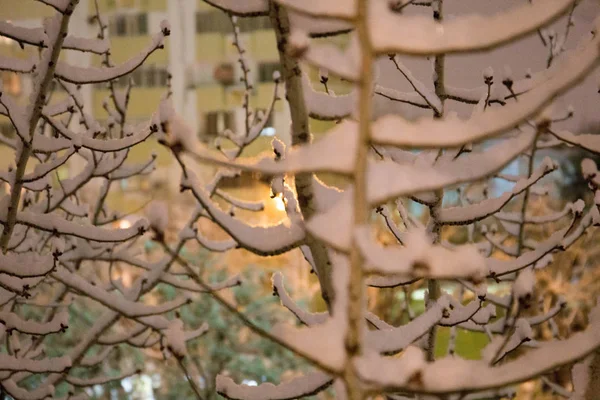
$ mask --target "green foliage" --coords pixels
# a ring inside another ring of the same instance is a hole
[[[455,348],[455,353],[465,359],[476,360],[481,359],[481,350],[490,342],[484,333],[467,331],[462,329],[457,329]],[[443,358],[447,353],[450,336],[450,328],[446,327],[439,327],[437,331],[437,336],[435,352],[436,358]]]
[[[181,308],[179,314],[187,329],[194,329],[206,321],[210,329],[204,336],[188,343],[188,356],[186,361],[198,365],[205,381],[201,386],[205,390],[206,398],[217,398],[214,392],[214,381],[217,374],[225,372],[236,381],[253,380],[259,383],[266,381],[276,383],[280,382],[282,374],[287,371],[294,371],[308,367],[303,361],[297,359],[290,351],[279,346],[254,334],[235,316],[207,294],[201,294],[192,303]],[[242,284],[230,290],[238,310],[263,329],[270,330],[275,322],[290,320],[294,318],[280,306],[278,298],[272,296],[263,282],[270,280],[271,272],[263,267],[247,266],[242,274]],[[158,372],[162,377],[162,385],[156,397],[169,399],[190,398],[194,396],[188,383],[179,369],[169,367],[158,365]],[[188,253],[186,258],[195,265],[202,266],[205,281],[214,283],[226,280],[231,274],[224,268],[217,268],[211,261],[207,252],[200,251],[196,254]],[[167,285],[162,284],[155,290],[165,301],[177,297],[177,290]]]

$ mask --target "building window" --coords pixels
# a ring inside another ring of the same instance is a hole
[[[133,36],[148,35],[148,16],[144,13],[140,13],[138,14],[124,14],[116,15],[109,20],[109,31],[111,36]]]
[[[273,82],[273,75],[275,71],[281,71],[280,64],[277,62],[272,62],[268,63],[260,63],[258,67],[258,74],[259,82]]]
[[[145,77],[145,87],[153,87],[157,86],[157,70],[154,66],[150,66],[147,68],[142,69],[142,73],[146,72],[145,73],[144,75]]]
[[[232,27],[231,22],[225,13],[219,11],[215,12],[198,12],[196,15],[196,33],[228,33],[232,32]],[[240,32],[245,33],[260,30],[270,30],[272,26],[268,16],[260,16],[258,17],[244,17],[238,19],[237,24],[239,26]]]
[[[116,16],[113,21],[114,21],[114,24],[109,25],[109,29],[111,36],[125,36],[126,34],[127,28],[126,17],[121,15],[120,16]]]
[[[233,111],[216,111],[212,112],[205,113],[204,136],[209,137],[218,135],[227,129],[235,132],[235,115]]]
[[[157,85],[161,87],[166,87],[168,84],[170,75],[166,68],[161,68],[156,71],[157,77]]]
[[[227,33],[232,31],[232,26],[230,21],[226,14],[220,11],[215,12],[200,12],[196,14],[196,33]]]
[[[142,65],[131,73],[114,80],[116,88],[123,88],[127,86],[130,79],[133,79],[133,87],[144,88],[159,88],[168,86],[169,73],[166,67],[161,66],[147,65],[149,66]],[[107,83],[98,83],[95,87],[102,89],[107,87]]]
[[[135,0],[107,0],[107,4],[108,8],[133,8],[137,6],[137,1]]]
[[[148,33],[148,19],[147,14],[138,14],[135,28],[137,28],[137,31],[139,35],[147,35]]]
[[[142,86],[143,78],[143,72],[144,66],[141,66],[132,72],[128,77],[120,78],[119,80],[119,84],[124,86],[127,85],[128,80],[129,76],[133,81],[133,86],[134,84],[137,88],[138,87]],[[121,79],[123,80],[121,83]]]

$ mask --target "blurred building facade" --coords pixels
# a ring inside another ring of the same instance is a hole
[[[235,131],[244,128],[244,111],[242,107],[244,87],[238,62],[239,55],[233,45],[233,26],[227,14],[199,0],[96,0],[81,0],[70,23],[70,33],[84,37],[95,37],[99,31],[98,24],[93,20],[97,6],[108,27],[108,36],[112,46],[110,60],[115,65],[125,62],[148,45],[150,35],[158,31],[161,21],[165,19],[171,22],[172,31],[164,50],[154,52],[140,69],[118,81],[117,86],[124,87],[131,76],[135,85],[131,93],[128,119],[133,122],[147,120],[156,109],[162,96],[166,93],[170,73],[174,105],[203,141],[209,143],[224,129]],[[250,70],[249,76],[252,87],[250,103],[255,110],[267,109],[271,103],[274,89],[273,73],[279,69],[279,61],[275,39],[268,17],[239,18],[240,41],[246,52],[244,58]],[[53,9],[34,0],[19,0],[19,6],[15,7],[14,0],[0,0],[0,18],[24,27],[40,27],[43,18],[53,14]],[[265,149],[275,133],[285,141],[289,128],[289,114],[283,102],[278,102],[274,112],[256,144],[249,151]],[[108,118],[104,105],[110,93],[105,83],[82,88],[85,102],[91,106],[94,116],[100,120]],[[5,91],[25,101],[30,87],[29,77],[2,71],[2,80]],[[37,50],[27,46],[23,49],[14,41],[3,38],[0,42],[0,54],[20,58],[32,57]],[[63,59],[71,64],[101,66],[102,56],[65,51]],[[8,120],[0,120],[0,131],[10,134],[11,130]],[[65,94],[57,92],[55,99]]]

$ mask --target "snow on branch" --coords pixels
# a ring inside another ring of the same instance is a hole
[[[251,400],[288,400],[295,399],[316,394],[331,385],[332,381],[332,377],[320,372],[316,372],[301,377],[295,378],[290,381],[275,385],[268,383],[263,383],[257,386],[239,385],[234,382],[231,378],[221,375],[217,376],[216,383],[216,390],[222,396],[228,399]]]
[[[512,139],[506,140],[483,152],[473,152],[464,157],[431,166],[406,164],[401,166],[391,160],[377,161],[370,161],[367,171],[369,178],[367,182],[368,188],[367,195],[371,205],[375,206],[389,199],[420,193],[427,190],[434,190],[449,186],[481,179],[495,174],[507,165],[521,153],[531,146],[535,136],[535,132],[523,132],[518,136]],[[314,235],[337,249],[348,249],[351,241],[350,216],[353,208],[352,199],[353,188],[348,187],[334,206],[325,212],[318,214],[307,222],[307,228]]]
[[[15,330],[21,333],[32,335],[46,335],[51,333],[64,332],[67,328],[69,315],[67,311],[63,311],[57,314],[49,321],[41,323],[34,321],[21,319],[18,315],[12,312],[0,311],[0,321],[4,326],[5,330],[10,331]]]
[[[66,12],[67,8],[69,4],[69,0],[37,0],[40,2],[49,6],[53,8],[57,11],[62,13]]]
[[[25,110],[12,99],[11,96],[0,96],[0,103],[4,108],[5,113],[9,118],[12,124],[15,129],[18,136],[21,140],[29,140],[29,128],[27,125]]]
[[[181,298],[155,306],[146,305],[142,303],[133,302],[123,297],[118,296],[88,282],[81,277],[71,273],[62,266],[52,273],[52,277],[79,292],[83,293],[111,309],[118,311],[124,316],[131,317],[156,316],[170,310],[173,310],[189,302],[189,298]],[[147,323],[152,323],[156,329],[162,329],[163,322],[160,322],[161,325],[155,325],[149,318]]]
[[[535,249],[524,254],[510,261],[504,261],[491,258],[487,259],[487,264],[492,277],[497,277],[518,271],[539,261],[554,250],[562,250],[567,248],[585,232],[585,229],[591,226],[600,224],[600,215],[596,207],[592,207],[588,213],[582,218],[575,229],[573,225],[555,232],[549,238],[537,245]],[[573,223],[575,223],[579,218],[575,217]]]
[[[317,18],[306,15],[290,10],[288,14],[292,31],[294,30],[308,33],[310,37],[326,37],[349,33],[353,29],[353,25],[350,22],[336,19],[322,18]]]
[[[0,21],[0,35],[11,39],[21,44],[26,44],[44,48],[48,46],[49,40],[43,28],[26,28],[15,25],[8,21]],[[92,39],[67,36],[64,41],[63,48],[73,50],[98,54],[104,54],[108,52],[109,48],[109,44],[107,40]]]
[[[531,211],[530,195],[544,194],[535,184],[558,167],[548,158],[536,169],[537,151],[567,143],[600,154],[600,145],[588,135],[553,131],[552,124],[562,121],[545,108],[598,66],[600,47],[597,33],[547,68],[515,82],[507,72],[501,78],[486,69],[483,86],[467,89],[453,87],[443,63],[447,53],[484,51],[533,33],[573,9],[576,0],[550,0],[522,5],[490,17],[463,15],[445,19],[440,2],[420,2],[432,7],[434,18],[402,10],[418,2],[255,0],[204,0],[234,16],[270,16],[281,65],[267,112],[255,110],[243,47],[236,43],[244,73],[246,125],[242,133],[223,132],[220,139],[230,139],[236,148],[215,153],[203,145],[175,108],[178,86],[172,86],[146,124],[135,127],[127,113],[130,87],[117,91],[113,81],[135,70],[162,45],[171,28],[165,22],[144,51],[114,68],[102,16],[94,16],[101,29],[97,39],[79,38],[66,33],[75,0],[40,0],[58,12],[40,28],[28,29],[0,21],[0,35],[41,49],[41,57],[24,61],[0,56],[0,69],[33,76],[33,94],[27,106],[5,92],[0,98],[0,113],[10,118],[18,134],[0,141],[15,152],[16,166],[0,173],[10,192],[0,203],[0,221],[4,226],[0,259],[0,333],[7,337],[0,364],[2,387],[13,398],[42,398],[54,395],[54,385],[91,386],[121,379],[132,371],[108,375],[96,367],[111,359],[115,346],[154,349],[159,346],[166,356],[173,355],[200,399],[209,386],[198,389],[195,368],[208,361],[191,354],[190,342],[208,331],[205,321],[192,322],[187,331],[182,319],[165,316],[197,298],[208,294],[255,333],[309,361],[319,372],[274,385],[245,386],[219,375],[216,391],[231,399],[292,399],[321,392],[335,381],[336,397],[363,398],[362,388],[401,396],[457,394],[473,400],[476,393],[511,394],[510,386],[582,359],[599,348],[597,308],[591,313],[589,330],[558,342],[538,342],[532,327],[555,320],[567,302],[552,297],[551,307],[524,316],[513,309],[542,299],[544,287],[536,287],[535,270],[549,266],[554,253],[568,249],[593,225],[600,225],[600,212],[581,201],[539,216]],[[216,253],[241,248],[262,256],[278,255],[299,247],[318,278],[329,312],[311,314],[298,305],[286,290],[281,272],[272,275],[273,292],[305,327],[277,324],[271,332],[259,326],[216,291],[241,284],[238,275],[207,285],[200,274],[209,274],[210,263],[187,261],[187,243]],[[134,163],[129,157],[135,147],[155,134],[181,168],[181,191],[191,191],[189,221],[180,225],[171,207],[179,208],[178,197],[149,210],[150,225],[143,220],[126,229],[111,230],[100,227],[128,216],[109,209],[110,190],[120,181],[150,173],[156,164],[154,156]],[[265,202],[240,200],[225,188],[223,178],[238,177],[242,170],[273,178],[270,189],[285,202],[283,220],[263,226],[250,225],[235,211],[265,212]],[[276,109],[282,84],[291,114],[291,146],[273,140],[274,156],[239,157],[255,141]],[[371,288],[403,286],[409,322],[396,327],[367,310]],[[68,312],[79,313],[86,306],[102,311],[76,343],[57,359],[41,358],[50,340],[69,325]],[[453,352],[457,329],[486,333],[491,341],[482,360],[467,362]],[[87,113],[79,84],[108,82],[113,93],[104,105],[110,120],[102,123]],[[379,55],[387,55],[413,92],[403,93],[377,84]],[[419,80],[393,53],[433,56],[433,81]],[[101,54],[106,68],[81,68],[58,61],[62,48]],[[380,116],[392,107],[378,107],[378,101],[416,107],[431,115],[412,122],[399,115]],[[409,284],[421,280],[427,286],[425,310],[416,317],[410,306]],[[440,359],[433,352],[439,326],[451,327],[450,357]],[[309,38],[351,31],[345,50],[311,43]],[[312,142],[308,117],[337,122],[321,139]],[[488,198],[488,181],[504,177],[516,185],[498,198]],[[340,76],[352,86],[350,94],[337,96],[326,83],[329,73]],[[501,175],[501,171],[520,156],[530,163],[524,177]],[[474,105],[469,120],[447,112],[446,99]],[[311,83],[298,59],[321,68],[323,92]],[[217,164],[216,174],[205,182],[188,160]],[[600,185],[596,165],[586,160],[582,173],[594,192]],[[447,238],[448,225],[467,225],[466,238],[459,245]],[[177,293],[171,301],[146,302],[160,284]],[[333,172],[344,177],[344,191],[321,182],[320,172]],[[428,208],[422,223],[403,206],[407,198]],[[487,279],[510,285],[507,296],[495,296],[487,292]],[[227,234],[217,240],[197,227],[203,218]],[[462,287],[457,297],[440,288],[439,280],[457,280]],[[576,366],[575,399],[590,381]],[[84,161],[74,174],[64,178],[58,169],[76,160]],[[158,248],[145,249],[142,236],[151,225]],[[39,373],[41,384],[27,391],[20,384]],[[504,229],[501,234],[479,221],[491,216]],[[457,206],[441,206],[455,189],[460,193]],[[89,367],[85,380],[69,374],[71,369]],[[53,102],[51,90],[57,83],[67,93]],[[391,233],[392,246],[377,238],[386,226]],[[23,304],[45,311],[33,317],[24,311]],[[513,211],[511,202],[524,194],[521,211]],[[528,233],[535,228],[549,233],[535,239]],[[128,270],[136,271],[132,283],[125,282]],[[496,306],[506,309],[505,315],[496,319]],[[95,179],[103,182],[98,192],[92,191]],[[464,288],[473,299],[464,303]],[[492,146],[477,144],[494,138]],[[496,250],[510,256],[496,258]],[[396,225],[397,212],[404,226]],[[526,356],[515,359],[517,349]]]
[[[433,92],[428,89],[425,85],[414,77],[408,68],[405,67],[399,60],[397,56],[390,57],[397,69],[404,77],[409,83],[415,91],[436,114],[440,114],[442,107],[441,101],[437,95]]]
[[[312,65],[319,68],[324,69],[337,76],[348,81],[353,82],[358,80],[360,72],[357,63],[358,54],[357,45],[357,39],[354,34],[350,34],[350,43],[345,50],[341,50],[336,46],[332,44],[310,44],[302,54],[302,58],[307,62]]]
[[[199,244],[203,247],[211,251],[216,252],[224,252],[238,247],[238,242],[232,239],[216,241],[218,240],[212,240],[205,237],[202,234],[198,233],[194,237]]]
[[[291,10],[288,14],[290,24],[292,29],[296,29],[304,32],[308,32],[312,37],[318,37],[329,36],[346,33],[353,28],[350,22],[327,18],[317,18]],[[236,16],[245,17],[268,15],[269,11],[269,4],[268,0],[203,0],[214,7]]]
[[[88,387],[105,384],[114,381],[120,381],[126,378],[134,375],[139,373],[139,370],[132,370],[121,373],[116,376],[107,375],[103,376],[97,376],[93,378],[80,378],[69,375],[66,376],[65,379],[68,383],[76,387]]]
[[[504,194],[498,198],[488,199],[476,204],[459,207],[454,207],[442,208],[439,212],[437,217],[440,224],[452,225],[469,224],[473,222],[481,220],[491,215],[497,215],[497,212],[505,206],[509,201],[529,188],[549,173],[554,171],[559,167],[549,158],[545,158],[542,163],[534,173],[529,178],[525,178],[517,182],[511,191]]]
[[[460,16],[441,22],[425,16],[406,16],[392,12],[386,1],[370,1],[369,13],[373,23],[369,24],[373,50],[380,54],[397,53],[420,55],[428,55],[459,52],[469,52],[487,50],[520,38],[554,21],[569,10],[575,0],[549,0],[542,2],[527,3],[490,17],[475,15]]]
[[[60,235],[73,236],[99,242],[122,242],[127,241],[140,235],[147,231],[147,226],[146,221],[141,220],[131,227],[126,229],[117,229],[111,230],[99,228],[91,225],[81,225],[75,222],[66,220],[57,215],[26,212],[19,212],[17,215],[17,223],[55,234]],[[0,223],[6,223],[6,216],[4,212],[4,215],[0,214]]]
[[[501,337],[494,338],[482,352],[484,360],[493,365],[498,363],[511,353],[517,349],[525,343],[531,343],[534,337],[533,330],[525,318],[520,318],[515,322],[515,327],[513,332],[507,340]]]
[[[561,131],[549,130],[550,133],[558,139],[570,145],[579,147],[596,155],[600,154],[600,138],[595,134],[574,134],[568,131]]]
[[[298,12],[316,17],[323,18],[344,19],[351,20],[355,17],[356,1],[354,0],[341,0],[333,2],[325,2],[318,0],[277,0],[277,2],[289,8]]]
[[[16,26],[9,21],[3,20],[0,23],[0,35],[15,40],[16,42],[40,46],[47,46],[48,39],[43,29],[41,28],[27,28]]]
[[[309,172],[326,172],[349,173],[354,163],[355,151],[358,139],[357,132],[357,124],[352,121],[344,121],[331,129],[325,137],[313,144],[298,146],[287,153],[284,159],[274,160],[271,154],[262,157],[250,158],[244,158],[234,162],[208,152],[192,152],[193,156],[202,162],[211,162],[219,165],[237,169],[261,173],[267,175],[276,175],[288,173]],[[341,152],[336,150],[340,142],[344,142],[348,150]]]
[[[304,325],[311,326],[317,325],[323,323],[327,320],[329,313],[311,313],[304,310],[293,301],[289,295],[283,284],[283,276],[279,271],[272,276],[273,293],[279,297],[283,306],[292,312]]]
[[[32,390],[28,390],[20,387],[13,379],[7,379],[2,381],[2,385],[5,390],[15,399],[31,400],[41,400],[49,397],[54,394],[54,387],[51,385],[42,385]]]
[[[4,354],[0,354],[0,370],[9,371],[23,371],[39,373],[55,372],[60,373],[71,367],[71,360],[69,356],[61,357],[46,358],[38,360],[33,360],[25,358],[18,358]]]
[[[448,313],[450,303],[448,297],[442,296],[434,305],[430,307],[423,313],[405,325],[397,327],[391,327],[370,331],[366,337],[366,347],[383,354],[394,354],[404,350],[414,342],[422,337]]]
[[[321,324],[300,328],[279,324],[274,327],[273,333],[288,346],[301,354],[306,354],[307,358],[313,360],[323,369],[328,372],[341,370],[347,357],[344,347],[344,339],[347,329],[346,324],[348,301],[344,291],[348,284],[349,276],[349,261],[347,256],[330,251],[330,259],[333,264],[333,280],[334,288],[336,295],[333,306],[332,316]]]
[[[502,141],[498,144],[483,151],[473,152],[450,161],[437,163],[431,166],[413,165],[400,165],[389,160],[371,162],[367,171],[369,176],[368,187],[368,197],[371,204],[375,205],[389,199],[441,188],[486,178],[500,171],[520,154],[531,146],[535,137],[535,132],[525,130],[516,137]]]
[[[354,91],[346,95],[335,95],[330,89],[329,93],[315,91],[307,75],[302,74],[303,92],[306,106],[309,113],[310,117],[321,120],[337,120],[346,117],[352,113],[355,107],[356,101],[356,92]]]
[[[494,214],[494,218],[507,222],[531,224],[535,224],[540,225],[555,222],[565,217],[566,216],[582,212],[585,204],[581,199],[573,203],[567,203],[562,210],[550,214],[539,216],[526,215],[525,217],[516,212],[498,212]]]
[[[4,274],[21,277],[32,277],[43,276],[54,268],[52,256],[46,255],[42,256],[42,255],[27,253],[24,254],[9,253],[5,254],[0,254],[0,274]]]
[[[214,7],[237,16],[251,16],[266,15],[269,10],[269,5],[268,0],[203,0]]]
[[[503,364],[497,367],[491,367],[484,361],[469,361],[450,357],[427,364],[419,361],[419,353],[400,359],[385,359],[373,356],[360,364],[361,375],[367,380],[386,390],[411,391],[433,394],[445,394],[487,390],[525,381],[551,370],[578,360],[600,347],[600,337],[595,333],[599,327],[597,320],[592,322],[586,331],[574,334],[570,339],[539,343],[538,348],[527,352],[526,356]],[[418,373],[420,380],[410,379]],[[380,366],[375,369],[373,363]]]
[[[114,152],[130,148],[148,139],[158,129],[154,126],[150,125],[141,129],[137,132],[129,135],[123,138],[117,139],[102,140],[80,134],[75,133],[70,130],[61,122],[44,114],[43,116],[44,120],[48,122],[58,133],[71,141],[75,145],[99,152]]]
[[[15,72],[20,73],[30,73],[34,71],[36,66],[35,60],[33,58],[27,59],[21,59],[13,58],[5,56],[0,56],[0,70]]]
[[[576,364],[574,366],[572,370],[572,378],[574,390],[569,400],[587,400],[592,393],[597,393],[598,387],[598,364],[600,356],[597,350],[596,352],[590,355],[583,360]]]
[[[304,229],[299,222],[293,222],[289,225],[282,223],[276,225],[264,227],[256,226],[250,226],[221,210],[214,204],[209,195],[200,185],[196,177],[190,172],[188,172],[188,177],[182,182],[182,186],[191,189],[195,197],[212,219],[232,237],[240,246],[258,254],[267,255],[273,255],[282,253],[292,248],[297,247],[304,238]]]
[[[134,57],[118,66],[112,67],[80,67],[69,65],[60,61],[56,67],[55,76],[63,81],[75,84],[86,84],[106,82],[113,80],[130,73],[140,66],[153,52],[164,47],[164,38],[170,35],[170,28],[166,22],[161,23],[161,32],[154,35],[150,43],[147,48]]]
[[[510,103],[503,107],[491,109],[476,115],[465,121],[461,120],[454,114],[450,114],[440,119],[423,118],[415,122],[410,122],[397,115],[386,115],[374,123],[372,134],[373,140],[378,143],[399,146],[422,147],[454,147],[483,140],[504,132],[513,128],[528,118],[532,117],[546,106],[556,97],[563,93],[586,76],[600,61],[600,41],[597,37],[589,43],[580,47],[552,67],[554,72],[545,83],[520,96],[518,102]],[[421,133],[428,132],[427,136]]]
[[[355,229],[355,241],[368,264],[367,269],[374,273],[405,276],[407,280],[417,278],[450,279],[466,279],[481,282],[487,274],[485,259],[480,254],[476,247],[468,245],[460,246],[450,250],[438,245],[432,244],[425,231],[415,229],[408,232],[403,239],[405,246],[401,247],[393,246],[383,247],[374,240],[368,227],[360,227]]]
[[[84,357],[79,363],[82,366],[89,367],[94,366],[104,361],[109,355],[114,348],[114,346],[107,346],[100,350],[96,354]]]
[[[66,36],[63,46],[65,49],[81,51],[82,52],[88,52],[100,55],[106,54],[110,48],[110,44],[108,40],[104,39],[97,39],[83,38],[71,36]]]

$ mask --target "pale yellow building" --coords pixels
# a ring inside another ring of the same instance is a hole
[[[166,91],[169,73],[173,76],[172,82],[173,98],[176,109],[183,114],[186,120],[198,133],[200,139],[208,142],[224,129],[234,130],[243,128],[244,113],[241,107],[244,88],[240,80],[241,72],[237,60],[239,56],[233,45],[232,24],[227,15],[199,0],[98,0],[98,7],[108,26],[108,35],[112,46],[110,60],[115,64],[122,63],[147,46],[151,34],[158,31],[161,19],[168,19],[172,26],[172,33],[164,50],[155,52],[144,65],[131,75],[135,83],[130,100],[128,117],[130,121],[143,120],[150,116]],[[246,51],[246,60],[250,69],[250,79],[254,87],[251,94],[252,108],[268,108],[273,94],[272,73],[278,69],[278,56],[268,17],[239,19],[240,40]],[[32,0],[0,0],[0,18],[25,27],[40,26],[42,18],[52,15],[52,8]],[[95,0],[82,0],[70,24],[70,32],[78,36],[93,37],[98,33],[98,25],[92,19],[96,12]],[[105,83],[84,89],[84,99],[90,103],[95,117],[102,121],[108,116],[102,104],[110,95]],[[25,100],[29,86],[28,77],[3,71],[2,78],[5,92]],[[263,133],[267,137],[286,130],[290,120],[281,102]],[[23,49],[14,41],[3,37],[0,43],[0,54],[21,58],[30,57],[37,50],[28,45]],[[80,65],[99,65],[103,57],[65,51],[62,59]],[[10,134],[11,129],[7,120],[2,120],[0,130]],[[121,79],[119,83],[124,85],[127,79]]]

